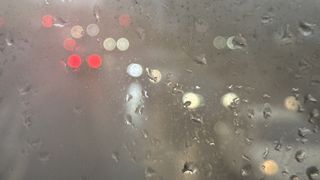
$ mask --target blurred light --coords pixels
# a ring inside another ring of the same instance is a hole
[[[124,15],[120,15],[119,18],[119,25],[123,27],[128,27],[131,23],[131,19],[130,15],[126,14],[122,14]]]
[[[103,46],[105,50],[110,51],[114,50],[116,46],[116,41],[112,38],[106,38],[103,43]]]
[[[101,55],[93,54],[91,55],[87,58],[87,62],[90,68],[96,69],[100,67],[102,64],[102,60],[100,56]]]
[[[189,109],[195,109],[199,107],[202,103],[202,99],[203,99],[201,95],[191,92],[190,92],[183,94],[182,100],[183,104]]]
[[[80,56],[76,54],[73,54],[68,57],[68,61],[67,63],[69,67],[74,68],[75,68],[75,69],[80,67],[82,62],[81,59],[81,57]]]
[[[126,51],[129,47],[129,43],[128,39],[124,38],[120,38],[119,40],[118,38],[117,44],[117,48],[121,51]]]
[[[225,38],[221,36],[216,36],[218,37],[215,37],[214,41],[213,39],[213,44],[215,48],[219,49],[223,49],[227,46],[226,45],[227,40]]]
[[[288,96],[284,101],[284,105],[286,108],[287,109],[290,111],[297,111],[299,108],[300,104],[298,100],[297,101],[296,97],[292,96]]]
[[[143,69],[141,65],[139,64],[133,63],[129,65],[128,65],[127,69],[127,73],[131,76],[134,77],[140,77],[142,75],[143,71]]]
[[[74,51],[76,45],[76,41],[74,39],[70,38],[66,38],[64,41],[64,45],[63,43],[64,48],[68,51]]]
[[[92,37],[97,36],[99,34],[100,30],[97,24],[90,24],[88,25],[86,30],[88,35]]]
[[[153,83],[155,83],[155,84],[160,82],[162,78],[162,76],[161,72],[157,69],[152,69],[146,68],[147,74],[148,72],[149,81]]]
[[[277,163],[273,160],[266,160],[266,162],[265,160],[261,166],[261,169],[263,173],[269,176],[274,175],[278,172],[279,168]]]
[[[53,16],[49,15],[45,15],[43,16],[42,17],[42,26],[46,28],[51,28],[53,25],[54,20]]]
[[[228,108],[232,103],[239,98],[238,95],[235,94],[235,93],[229,92],[231,93],[228,93],[222,96],[221,99],[221,103],[224,107]]]
[[[78,39],[82,38],[84,34],[84,30],[82,26],[78,25],[74,26],[73,26],[70,31],[72,37],[76,39]]]

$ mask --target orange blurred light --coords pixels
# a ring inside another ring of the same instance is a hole
[[[96,69],[100,67],[102,64],[102,57],[101,59],[100,55],[96,54],[94,54],[90,55],[87,59],[87,62],[90,68]]]
[[[68,63],[67,61],[68,66],[75,69],[80,67],[82,63],[81,58],[80,56],[76,54],[73,54],[69,56],[68,59]]]
[[[63,43],[64,48],[68,51],[74,51],[74,50],[76,46],[76,41],[74,39],[70,38],[66,38],[64,41],[64,45]]]
[[[126,14],[122,14],[124,15],[120,15],[119,18],[119,25],[123,27],[128,27],[131,23],[132,21],[130,15]]]
[[[53,25],[54,20],[53,16],[49,15],[44,15],[42,18],[42,26],[46,28],[51,28]]]

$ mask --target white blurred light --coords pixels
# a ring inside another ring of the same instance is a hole
[[[121,51],[126,51],[129,47],[129,43],[128,39],[124,38],[121,38],[117,40],[117,48]]]
[[[88,35],[92,37],[97,36],[99,34],[100,30],[97,24],[90,24],[88,25],[86,30]]]
[[[116,41],[112,38],[106,38],[103,43],[103,46],[105,50],[110,51],[114,50],[116,47]]]
[[[143,69],[141,65],[139,64],[133,63],[129,65],[128,65],[127,69],[127,73],[131,76],[134,77],[140,77],[142,75],[143,71]]]

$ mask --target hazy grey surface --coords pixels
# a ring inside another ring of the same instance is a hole
[[[320,2],[316,0],[171,0],[108,0],[102,1],[72,0],[50,0],[46,1],[28,0],[0,0],[0,16],[4,21],[4,25],[0,26],[0,98],[0,180],[128,180],[154,179],[172,180],[191,179],[200,180],[277,179],[287,179],[294,174],[306,180],[306,168],[313,166],[320,168],[319,117],[315,117],[315,123],[308,122],[312,109],[319,108],[319,103],[304,102],[304,96],[310,94],[320,101],[320,54],[319,48]],[[84,26],[96,22],[93,9],[96,5],[100,10],[100,33],[96,39],[85,35],[78,43],[81,48],[79,53],[83,58],[92,53],[100,53],[104,56],[103,67],[98,70],[90,70],[84,63],[79,71],[74,72],[62,65],[70,54],[62,46],[64,38],[69,37],[70,28],[77,24]],[[159,69],[164,77],[159,84],[150,83],[146,74],[136,79],[126,75],[126,66],[132,62],[139,63],[144,67]],[[193,113],[183,107],[181,93],[173,93],[172,86],[177,82],[184,92],[196,92],[204,97],[205,105]],[[227,37],[239,34],[246,38],[248,45],[242,50],[215,49],[211,41],[218,35]],[[124,52],[103,50],[101,43],[105,37],[127,37],[130,42],[130,49]],[[241,97],[241,102],[237,109],[238,117],[229,109],[224,108],[220,103],[220,97],[231,90]],[[279,171],[275,176],[265,177],[260,170],[264,152],[267,147],[270,153],[266,159],[274,159],[279,165]],[[66,27],[45,29],[41,25],[41,17],[46,14],[63,18],[67,23]],[[283,105],[284,98],[296,94],[306,110],[300,113],[287,111]],[[315,24],[311,36],[304,36],[299,29],[300,21]],[[127,28],[118,26],[118,18],[122,13],[131,15],[133,23]],[[198,169],[196,174],[181,173],[185,162],[193,162]],[[302,143],[297,130],[304,127],[314,131],[306,137],[307,142]],[[268,120],[263,117],[263,108],[265,103],[271,104],[272,114]],[[298,150],[306,151],[307,158],[301,163],[297,162],[295,155]],[[253,167],[248,176],[242,177],[241,168],[248,164]],[[283,30],[288,24],[291,35],[289,39],[282,38]],[[190,119],[190,114],[203,117],[203,123],[196,123]],[[205,55],[208,64],[198,64],[195,58]],[[144,108],[142,115],[135,113],[135,108],[142,104]],[[270,22],[262,24],[262,17],[267,13],[270,17]],[[275,141],[281,141],[280,151],[275,150]],[[129,114],[132,118],[133,126],[125,122]],[[248,118],[249,110],[254,110],[254,118]],[[130,94],[134,97],[126,103],[126,94]],[[262,98],[267,93],[271,98]],[[291,88],[299,88],[297,93]],[[149,95],[144,97],[143,90]],[[150,174],[150,167],[155,172]],[[290,151],[287,146],[293,146]],[[246,160],[243,155],[251,159]]]

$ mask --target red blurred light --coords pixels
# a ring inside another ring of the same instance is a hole
[[[76,45],[76,41],[74,39],[70,38],[66,38],[64,41],[64,45],[63,43],[64,48],[68,51],[74,51]]]
[[[3,18],[1,16],[0,18],[0,28],[4,26],[5,22]]]
[[[80,56],[76,54],[73,54],[68,57],[68,61],[67,63],[69,67],[74,68],[79,68],[81,66],[82,60],[81,62],[81,58]]]
[[[126,14],[122,14],[124,15],[120,15],[119,18],[119,25],[123,27],[128,27],[131,23],[131,19],[130,15]]]
[[[54,20],[53,16],[49,15],[44,15],[42,18],[42,23],[43,27],[47,28],[51,28],[53,25]]]
[[[91,55],[87,58],[87,62],[89,66],[90,67],[95,69],[99,68],[102,64],[102,58],[99,56],[101,55],[93,54]]]

